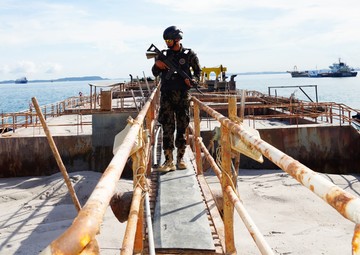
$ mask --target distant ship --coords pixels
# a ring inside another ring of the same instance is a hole
[[[299,71],[297,70],[297,66],[294,66],[294,70],[292,71],[286,71],[291,74],[291,76],[295,78],[296,77],[309,77],[309,75],[308,71]]]
[[[321,77],[355,77],[357,76],[357,72],[355,72],[353,68],[351,68],[339,59],[339,63],[335,63],[331,66],[329,66],[330,70],[329,72],[320,73]]]
[[[295,66],[293,71],[288,71],[291,75],[293,78],[300,77],[320,78],[325,77],[355,77],[357,76],[357,72],[339,59],[339,63],[333,63],[330,67],[329,65],[330,70],[323,70],[317,71],[319,70],[298,71],[296,66]]]
[[[18,84],[26,84],[28,81],[26,77],[22,77],[20,78],[15,80],[15,83]]]

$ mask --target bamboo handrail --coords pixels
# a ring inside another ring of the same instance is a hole
[[[196,98],[192,97],[193,102],[199,105],[200,109],[204,111],[217,120],[233,134],[237,136],[247,145],[251,148],[254,148],[261,152],[267,158],[289,174],[300,183],[312,191],[335,209],[345,218],[357,224],[360,224],[360,199],[342,189],[291,157],[261,139],[256,137],[248,132],[239,125],[206,105]],[[360,254],[360,228],[356,226],[354,233],[352,245],[353,245],[353,254]]]
[[[116,153],[101,177],[90,197],[75,219],[70,227],[59,237],[43,250],[40,254],[45,255],[54,254],[66,254],[70,255],[75,254],[80,254],[85,247],[92,241],[99,232],[101,223],[112,196],[115,190],[116,183],[119,180],[137,136],[151,103],[158,91],[157,89],[154,89],[151,95],[134,121],[134,123],[125,137],[123,142],[119,147]]]

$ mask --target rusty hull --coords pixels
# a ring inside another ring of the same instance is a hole
[[[0,177],[40,176],[53,174],[59,172],[56,161],[52,153],[46,137],[13,137],[0,139]],[[65,166],[69,172],[89,170],[92,169],[93,161],[91,136],[85,135],[81,136],[63,136],[53,137]]]

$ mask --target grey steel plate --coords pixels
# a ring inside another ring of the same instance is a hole
[[[154,232],[155,246],[156,249],[182,249],[215,250],[212,236],[206,211],[206,207],[202,197],[193,166],[190,160],[190,155],[191,151],[187,147],[185,158],[188,168],[185,170],[178,170],[160,174],[158,182],[158,193],[155,207],[153,228]],[[176,152],[174,152],[174,160],[176,157]]]

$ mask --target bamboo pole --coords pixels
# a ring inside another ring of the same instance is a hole
[[[43,115],[39,106],[36,98],[34,97],[33,96],[32,101],[33,103],[40,120],[41,123],[48,140],[48,142],[53,153],[59,168],[64,178],[66,184],[69,190],[71,197],[76,208],[78,212],[81,210],[81,206],[77,197],[74,189],[72,185],[66,169],[63,163],[55,143],[52,137]]]
[[[145,180],[146,168],[146,152],[145,147],[147,146],[143,143],[141,148],[140,148],[133,154],[131,156],[133,162],[132,166],[133,174],[134,190],[139,186],[143,191],[145,188],[145,184],[146,178]],[[143,199],[141,199],[140,202],[136,224],[136,229],[133,246],[133,254],[142,254],[144,247],[143,241],[144,231],[143,225],[144,227],[144,206]],[[140,140],[145,141],[143,135],[144,133],[142,128],[140,128],[139,132]]]
[[[226,194],[228,195],[231,200],[233,205],[234,205],[236,210],[244,223],[260,251],[262,255],[272,255],[274,254],[271,248],[264,238],[247,211],[235,192],[231,186],[227,186],[225,189]]]
[[[137,186],[134,191],[131,205],[130,210],[128,221],[123,239],[123,241],[120,255],[132,255],[134,250],[134,246],[137,227],[137,223],[139,218],[139,213],[141,208],[142,192],[142,188],[139,186]]]

